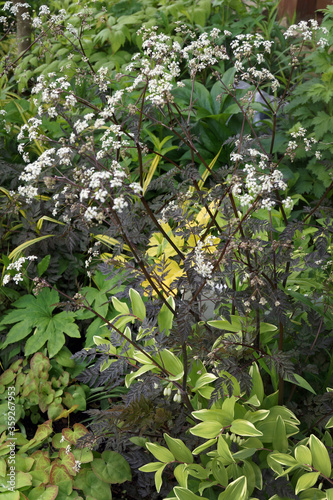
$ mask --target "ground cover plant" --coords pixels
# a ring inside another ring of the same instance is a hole
[[[197,11],[163,3],[159,23],[136,27],[147,15],[157,15],[156,5],[134,3],[125,23],[122,2],[103,12],[103,22],[115,30],[101,29],[98,1],[91,12],[71,6],[72,23],[66,12],[54,13],[42,6],[33,18],[37,45],[20,59],[29,70],[17,86],[19,100],[6,93],[3,102],[4,141],[10,133],[17,153],[8,148],[2,196],[2,315],[0,323],[2,366],[0,389],[3,410],[0,473],[4,481],[12,458],[5,423],[16,406],[17,490],[5,493],[10,499],[61,498],[126,498],[219,499],[332,499],[333,486],[331,462],[332,394],[332,219],[329,139],[318,128],[323,87],[329,80],[332,10],[328,8],[322,26],[312,20],[283,29],[276,21],[276,4],[266,2],[271,11],[263,12],[260,2],[249,11],[242,2],[200,3]],[[306,182],[312,171],[319,179],[313,190],[297,191],[301,177]],[[3,76],[15,80],[13,59],[3,61]],[[54,42],[61,43],[63,60],[55,57]],[[15,6],[6,1],[5,10],[15,15]],[[14,180],[11,167],[20,174]],[[106,55],[110,64],[100,63]]]

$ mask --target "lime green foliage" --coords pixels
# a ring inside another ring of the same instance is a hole
[[[68,408],[71,412],[76,410],[83,411],[86,409],[86,394],[89,390],[88,386],[73,384],[70,381],[70,375],[67,371],[63,371],[59,377],[54,376],[50,377],[51,364],[49,359],[38,351],[30,360],[30,369],[26,359],[19,359],[12,364],[0,377],[0,432],[6,431],[8,424],[8,417],[9,407],[7,403],[8,396],[7,392],[9,387],[15,387],[15,395],[11,405],[15,405],[15,414],[16,422],[22,421],[25,417],[29,416],[33,424],[39,423],[43,418],[40,413],[47,414],[48,419],[54,419],[64,412],[64,408]],[[66,359],[66,350],[58,355]]]
[[[232,396],[213,404],[211,408],[192,412],[194,419],[202,422],[191,426],[190,433],[206,440],[192,451],[180,440],[164,434],[167,447],[154,443],[146,443],[146,447],[158,461],[143,466],[140,470],[144,472],[155,472],[155,483],[158,492],[162,484],[162,473],[165,467],[174,466],[174,474],[179,486],[174,487],[174,494],[178,500],[192,500],[202,498],[234,499],[247,500],[256,496],[256,492],[264,488],[263,475],[270,468],[276,478],[287,477],[300,499],[314,498],[330,498],[330,492],[327,497],[319,482],[325,480],[329,490],[329,485],[333,484],[331,464],[327,448],[333,440],[326,441],[326,445],[313,434],[309,438],[295,437],[299,432],[300,422],[290,410],[277,404],[277,392],[255,403],[243,393],[238,397]],[[252,380],[255,392],[263,384],[255,363],[252,368]],[[213,496],[205,497],[210,489]]]
[[[33,438],[29,440],[19,433],[15,434],[16,455],[14,460],[10,452],[10,439],[3,432],[0,442],[0,491],[2,495],[6,494],[8,474],[12,465],[16,470],[16,485],[15,490],[30,500],[36,500],[42,498],[46,500],[52,500],[56,498],[62,500],[74,499],[81,500],[112,500],[111,484],[122,483],[131,479],[131,472],[127,461],[118,453],[111,451],[106,451],[101,454],[91,451],[94,444],[89,439],[89,431],[81,424],[74,424],[73,429],[64,428],[61,433],[54,433],[52,420],[48,420],[39,426]]]
[[[23,296],[12,304],[16,308],[9,312],[2,320],[0,325],[14,325],[9,329],[8,334],[2,348],[3,350],[7,345],[22,341],[28,337],[25,344],[25,357],[37,352],[46,344],[49,357],[52,358],[58,353],[65,343],[65,334],[71,337],[80,338],[78,326],[74,322],[75,314],[71,312],[61,312],[56,314],[52,314],[54,310],[59,302],[59,295],[56,291],[49,289],[43,289],[37,297],[30,295]]]

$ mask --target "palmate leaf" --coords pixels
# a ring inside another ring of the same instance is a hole
[[[64,311],[54,315],[52,313],[59,301],[59,296],[56,291],[44,288],[36,298],[31,295],[24,296],[17,300],[13,305],[16,309],[9,312],[1,321],[1,325],[17,323],[10,329],[2,348],[10,344],[21,341],[33,333],[28,339],[25,345],[25,355],[28,356],[38,351],[47,343],[48,354],[50,358],[56,355],[65,343],[65,334],[71,337],[80,338],[78,326],[74,323],[75,319],[74,313]]]

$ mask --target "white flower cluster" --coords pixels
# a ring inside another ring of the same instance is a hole
[[[37,256],[31,256],[25,257],[21,257],[14,262],[8,265],[6,269],[6,271],[15,271],[15,274],[8,274],[6,273],[3,278],[2,285],[4,286],[10,282],[12,280],[17,284],[22,281],[23,281],[22,268],[24,264],[28,261],[32,261],[37,259]]]
[[[273,93],[280,86],[279,82],[272,73],[265,68],[257,69],[255,64],[262,64],[265,59],[265,54],[270,54],[273,41],[265,40],[263,36],[258,33],[254,34],[244,34],[236,35],[235,39],[230,44],[235,60],[235,66],[237,73],[240,73],[241,80],[247,80],[253,83],[255,82],[260,84],[266,81],[271,82],[271,86]],[[258,50],[262,50],[263,51],[258,53]]]
[[[203,251],[204,244],[203,242],[199,240],[196,245],[194,252],[195,252],[194,261],[195,265],[195,269],[198,274],[205,278],[210,278],[212,277],[212,273],[214,266],[208,261],[206,256],[204,250]]]
[[[182,56],[188,60],[188,65],[192,79],[198,71],[199,72],[205,69],[209,66],[215,65],[220,61],[229,59],[225,47],[213,44],[213,40],[218,36],[220,30],[214,28],[210,34],[206,33],[201,34],[197,40],[194,40],[182,50]]]
[[[304,41],[312,40],[317,38],[317,33],[325,36],[322,36],[318,39],[317,44],[321,49],[329,45],[328,35],[328,31],[326,27],[321,27],[316,20],[312,19],[308,21],[301,21],[297,24],[292,25],[288,28],[284,34],[284,38],[296,37],[300,36]]]
[[[287,186],[283,179],[283,174],[271,164],[268,163],[268,157],[264,154],[254,149],[249,149],[248,153],[251,159],[251,163],[246,163],[242,170],[247,174],[243,183],[239,177],[233,177],[232,194],[239,199],[240,205],[246,207],[250,206],[259,195],[262,198],[261,203],[262,208],[270,209],[275,206],[275,202],[271,197],[272,192],[276,190],[286,190]],[[236,162],[245,160],[242,154],[234,153],[230,155],[230,160]],[[264,169],[269,171],[269,173],[260,173]]]
[[[310,152],[313,146],[317,143],[316,139],[312,137],[308,138],[306,136],[307,130],[300,126],[297,130],[290,133],[291,136],[294,140],[289,141],[286,151],[286,155],[290,157],[290,161],[292,162],[296,155],[296,151],[301,145],[301,141],[297,141],[297,139],[303,140],[304,148],[305,152]],[[317,159],[321,159],[321,154],[319,151],[315,151],[315,156]]]

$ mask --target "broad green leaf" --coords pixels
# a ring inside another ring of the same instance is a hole
[[[295,489],[296,496],[299,492],[308,489],[315,485],[317,481],[319,476],[319,472],[310,472],[302,475],[298,480]]]
[[[217,377],[214,375],[210,373],[206,373],[202,375],[201,375],[196,382],[195,387],[194,385],[193,391],[195,391],[204,386],[216,380]]]
[[[222,427],[221,423],[214,421],[205,421],[196,425],[190,429],[191,434],[204,438],[208,439],[216,437],[221,433]]]
[[[161,350],[158,356],[154,356],[157,362],[161,365],[170,373],[169,378],[171,380],[178,380],[183,377],[184,372],[184,368],[182,363],[180,359],[168,349],[164,349],[162,352]]]
[[[52,255],[46,255],[37,266],[37,271],[40,278],[48,268],[51,256]]]
[[[154,478],[155,482],[155,486],[158,493],[159,493],[162,485],[162,475],[163,471],[167,464],[160,464],[160,468],[156,471]]]
[[[264,388],[263,384],[258,365],[255,363],[253,363],[250,369],[250,374],[252,378],[252,382],[253,384],[250,396],[256,395],[261,404],[262,403],[264,396]]]
[[[215,438],[216,439],[211,439],[202,444],[195,448],[192,452],[193,455],[197,455],[201,453],[203,451],[211,446],[216,443],[217,439]]]
[[[295,458],[299,464],[303,464],[311,466],[312,464],[312,457],[310,449],[306,446],[302,445],[298,445],[295,449],[294,452]]]
[[[331,489],[327,489],[326,492],[327,500],[333,500],[333,488],[329,488]]]
[[[241,436],[248,436],[252,437],[261,436],[263,435],[263,433],[255,428],[255,427],[252,423],[245,420],[239,419],[237,419],[232,422],[231,428],[230,426],[230,431]]]
[[[164,329],[167,336],[168,335],[173,323],[174,314],[172,313],[168,307],[167,307],[164,303],[160,310],[157,317],[159,330],[161,331],[161,333]],[[175,310],[175,302],[173,298],[174,297],[169,297],[168,296],[167,301],[173,310]]]
[[[316,393],[314,390],[311,386],[304,378],[297,374],[294,374],[295,381],[293,381],[293,382],[286,377],[283,379],[285,380],[295,384],[311,392],[316,395]]]
[[[333,417],[331,417],[325,426],[325,428],[332,428],[333,426]]]
[[[327,477],[330,477],[331,471],[331,464],[328,452],[325,446],[315,435],[311,435],[309,439],[309,445],[311,452],[313,460],[313,467]]]
[[[176,479],[181,487],[186,488],[187,488],[188,471],[186,469],[186,465],[184,464],[179,464],[174,470],[173,472]]]
[[[112,302],[113,306],[117,312],[118,312],[125,315],[129,315],[130,313],[129,309],[126,303],[120,301],[117,297],[113,296],[112,298]]]
[[[219,436],[217,446],[217,450],[218,454],[221,459],[223,464],[227,465],[231,464],[235,462],[235,460],[232,455],[228,444],[225,440],[223,436]]]
[[[88,469],[82,469],[78,475],[74,479],[74,484],[75,488],[82,490],[86,499],[111,500],[112,498],[110,485],[107,483],[100,480],[92,470]]]
[[[132,373],[127,374],[125,378],[125,385],[127,388],[130,387],[131,384],[133,380],[134,380],[140,376],[144,373],[146,373],[146,372],[156,368],[156,366],[152,364],[146,364],[142,366],[137,370]]]
[[[224,466],[220,457],[217,457],[213,459],[212,464],[212,470],[214,477],[218,482],[220,484],[225,487],[227,486],[228,482],[228,475],[227,471]]]
[[[286,435],[286,431],[285,424],[281,416],[279,415],[276,420],[275,425],[273,441],[273,449],[283,453],[288,451],[288,440]]]
[[[163,468],[165,464],[160,462],[152,462],[140,467],[138,470],[149,473],[150,472],[155,472],[161,468],[163,465]]]
[[[191,452],[181,440],[179,439],[174,438],[165,433],[164,434],[164,438],[166,442],[168,447],[175,458],[177,460],[181,462],[189,463],[193,463],[193,456]]]
[[[242,449],[239,451],[235,453],[233,453],[233,456],[234,460],[238,461],[239,460],[243,460],[252,456],[257,450],[257,448],[245,448],[247,449]]]
[[[231,323],[228,322],[230,321],[224,320],[217,320],[207,321],[207,324],[221,330],[224,330],[228,332],[233,332],[237,333],[238,331],[242,330],[242,325],[240,317],[233,315],[231,317]]]
[[[204,497],[196,495],[191,491],[186,488],[178,487],[174,487],[174,493],[176,494],[177,500],[209,500],[205,497]]]
[[[224,492],[223,492],[219,495],[218,500],[229,500],[233,499],[242,500],[247,500],[247,480],[245,476],[242,476],[237,479],[228,485]]]
[[[318,489],[314,488],[311,488],[302,492],[301,492],[299,496],[300,500],[327,500],[327,498],[326,494],[322,491]]]
[[[132,289],[131,288],[129,292],[130,296],[132,309],[135,316],[136,316],[142,321],[145,319],[146,315],[146,309],[143,301],[140,295],[136,290]]]
[[[277,462],[283,465],[291,467],[298,465],[298,462],[291,456],[287,454],[277,453],[272,453],[270,456]]]
[[[156,443],[146,443],[146,446],[149,451],[153,454],[156,459],[164,463],[174,462],[175,458],[173,454],[166,448]]]
[[[225,426],[230,425],[231,421],[228,415],[224,410],[214,409],[202,409],[204,410],[199,410],[192,412],[192,415],[197,419],[203,421],[213,421],[218,422],[222,425],[220,426]]]
[[[107,450],[102,453],[101,458],[95,458],[91,464],[91,466],[94,472],[99,479],[104,482],[113,484],[117,483],[121,483],[131,480],[131,472],[129,464],[123,456],[116,452]]]
[[[205,479],[209,476],[210,472],[203,468],[201,465],[197,464],[188,464],[190,465],[186,465],[186,469],[188,472],[188,474],[198,479]]]

